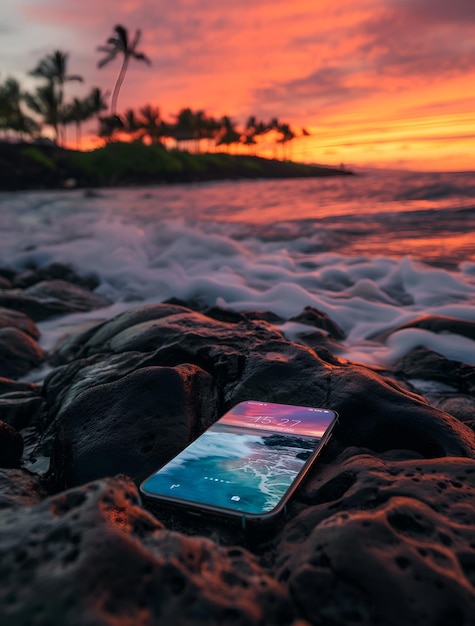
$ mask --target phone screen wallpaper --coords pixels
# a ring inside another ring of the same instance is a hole
[[[238,405],[212,426],[182,452],[143,483],[142,488],[147,494],[174,498],[192,503],[215,506],[251,514],[266,514],[275,508],[319,442],[335,415],[330,411],[267,403],[247,402]]]

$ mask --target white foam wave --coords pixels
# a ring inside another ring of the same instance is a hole
[[[339,231],[346,222],[357,223],[349,212],[358,208],[364,220],[363,207],[354,200],[354,190],[364,184],[360,181],[337,182],[281,181],[277,183],[226,183],[154,189],[144,194],[143,190],[114,190],[97,197],[84,197],[83,192],[53,192],[22,194],[0,195],[0,266],[20,269],[33,264],[44,266],[54,262],[71,264],[80,274],[95,273],[101,281],[97,291],[116,303],[106,310],[41,323],[44,345],[50,347],[62,333],[72,332],[82,324],[110,317],[118,311],[145,302],[159,302],[172,296],[236,310],[269,309],[287,319],[310,305],[327,313],[346,333],[346,357],[372,364],[388,364],[420,341],[450,358],[460,358],[469,362],[473,347],[466,338],[441,336],[425,331],[407,330],[396,332],[384,345],[370,340],[371,336],[399,326],[423,314],[446,315],[475,322],[475,264],[467,258],[457,271],[427,266],[406,253],[394,258],[383,254],[374,256],[339,252],[340,246],[348,250],[361,233]],[[389,241],[397,237],[392,220],[380,237]],[[380,206],[379,213],[393,217],[395,201]],[[262,215],[253,218],[251,209],[264,211],[268,225]],[[271,209],[276,209],[280,219],[271,220]],[[367,213],[377,220],[376,206]],[[295,338],[295,327],[283,327]],[[327,201],[318,202],[318,191]],[[400,203],[401,212],[407,211],[407,205]],[[333,206],[328,199],[333,192]]]

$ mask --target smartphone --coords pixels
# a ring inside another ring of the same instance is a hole
[[[287,502],[306,474],[329,438],[338,417],[337,412],[327,409],[280,404],[250,400],[236,405],[179,454],[143,482],[139,488],[149,503],[181,508],[192,514],[201,516],[210,515],[237,521],[245,529],[254,523],[274,520],[284,513]]]

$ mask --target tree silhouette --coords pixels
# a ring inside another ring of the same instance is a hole
[[[218,136],[216,146],[227,146],[228,150],[231,145],[236,143],[240,143],[242,134],[236,130],[236,126],[232,119],[228,116],[223,116],[221,119],[221,127],[220,132]]]
[[[45,122],[53,126],[55,133],[55,140],[57,141],[62,120],[67,118],[63,114],[62,108],[64,96],[64,83],[71,81],[76,81],[83,82],[83,78],[79,75],[71,74],[67,74],[67,67],[69,55],[59,50],[55,50],[52,54],[45,57],[40,61],[35,69],[30,72],[30,75],[37,77],[47,79],[47,85],[46,87],[37,91],[36,99],[40,109],[46,109],[49,121]],[[35,105],[30,101],[34,110]],[[51,102],[54,98],[55,103]]]
[[[24,114],[21,107],[21,103],[24,97],[19,84],[14,78],[7,78],[4,83],[0,85],[0,129],[6,133],[10,130],[21,135],[32,135],[39,131],[39,125],[30,117]]]
[[[23,96],[28,107],[42,118],[44,124],[49,125],[53,128],[54,140],[57,144],[59,134],[60,114],[60,109],[53,83],[50,82],[45,85],[38,87],[34,95],[27,93]]]
[[[63,104],[64,88],[65,82],[74,81],[83,82],[83,76],[72,74],[67,74],[67,67],[69,55],[70,54],[57,50],[45,57],[40,61],[35,69],[29,73],[33,76],[43,78],[54,85],[54,91],[59,105]]]
[[[146,105],[139,110],[140,117],[138,120],[139,136],[140,138],[149,137],[152,144],[160,144],[161,142],[160,138],[164,135],[165,130],[165,126],[162,120],[159,108],[151,105]]]
[[[116,116],[118,98],[120,90],[126,74],[129,62],[131,58],[151,64],[150,59],[143,53],[136,50],[141,36],[141,30],[136,30],[133,40],[129,41],[127,29],[121,25],[117,25],[114,29],[116,35],[108,39],[106,45],[97,47],[98,51],[106,53],[106,55],[98,64],[99,69],[103,67],[119,55],[123,56],[122,64],[113,90],[111,102],[111,116]]]

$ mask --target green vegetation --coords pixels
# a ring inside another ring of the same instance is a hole
[[[95,187],[145,185],[168,183],[259,178],[285,178],[325,176],[347,174],[351,173],[328,167],[304,165],[288,161],[271,160],[249,155],[231,155],[223,153],[207,153],[199,154],[176,150],[167,151],[162,145],[147,145],[137,142],[112,142],[93,151],[85,152],[64,149],[50,145],[0,142],[0,190],[56,188],[67,187]]]
[[[48,156],[38,148],[33,146],[29,146],[21,149],[21,155],[27,159],[29,159],[40,165],[41,165],[53,171],[56,169],[56,165],[54,161]]]

